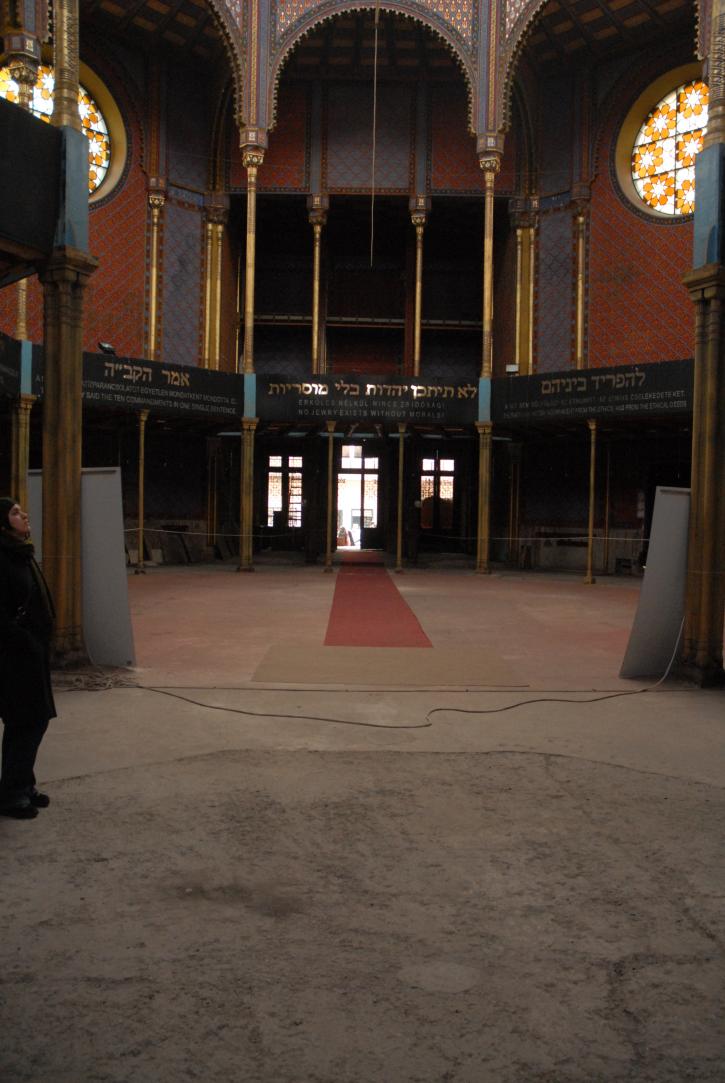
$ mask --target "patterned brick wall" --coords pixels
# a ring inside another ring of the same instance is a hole
[[[475,140],[468,131],[468,107],[466,91],[462,85],[439,85],[433,85],[431,96],[431,186],[433,191],[476,192],[483,190],[483,175],[478,163]]]
[[[259,190],[274,190],[305,191],[307,186],[307,120],[308,98],[306,85],[298,83],[281,83],[277,106],[277,123],[269,137],[269,147],[265,155],[264,163],[259,172]],[[245,174],[241,163],[235,170],[235,175]],[[242,158],[237,150],[237,158]]]
[[[145,176],[136,162],[130,170],[126,183],[106,204],[90,212],[90,249],[100,262],[99,268],[92,277],[87,291],[84,324],[84,349],[95,350],[99,340],[111,342],[119,356],[144,356],[144,278],[146,222],[146,191]]]
[[[203,228],[199,208],[187,206],[170,200],[166,204],[163,236],[162,335],[162,351],[160,360],[168,363],[191,365],[198,364],[200,353],[202,284],[201,279]]]
[[[617,133],[611,129],[604,140],[601,157],[602,167],[592,188],[589,252],[587,365],[591,367],[652,362],[690,357],[693,353],[694,308],[680,280],[692,263],[692,224],[690,220],[680,223],[651,221],[629,209],[616,194],[607,164],[609,145]]]
[[[168,113],[166,124],[168,175],[170,183],[204,190],[209,186],[210,166],[210,153],[209,138],[210,132],[209,111],[206,105],[205,81],[189,68],[172,68],[169,73],[169,82],[167,95]]]
[[[538,236],[538,267],[535,324],[536,354],[536,370],[540,372],[556,371],[570,368],[572,361],[573,274],[573,221],[571,211],[566,209],[541,215]]]
[[[565,76],[541,80],[539,97],[540,109],[538,120],[539,133],[538,194],[542,197],[568,192],[571,186],[574,123],[573,94],[573,78]]]
[[[328,189],[332,191],[364,191],[370,189],[372,161],[372,87],[356,85],[331,85],[328,100],[328,122],[325,152]],[[410,186],[411,154],[412,90],[404,85],[381,85],[378,90],[377,117],[376,189],[408,192]]]

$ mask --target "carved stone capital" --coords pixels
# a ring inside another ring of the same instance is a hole
[[[479,167],[486,173],[498,174],[500,170],[501,159],[499,153],[487,153],[479,154]]]
[[[311,225],[316,225],[325,226],[327,218],[327,213],[329,209],[329,196],[322,193],[313,193],[307,197],[307,201],[308,219]]]
[[[509,205],[509,214],[514,228],[529,229],[536,229],[538,222],[538,217],[539,201],[537,197],[526,198],[520,197],[510,200]]]
[[[212,193],[207,199],[204,209],[205,218],[207,223],[215,225],[225,225],[228,220],[228,199],[220,193]]]
[[[164,207],[166,200],[166,195],[161,192],[154,192],[148,194],[148,203],[152,210],[160,211]]]
[[[258,168],[263,164],[265,150],[261,147],[256,147],[246,146],[242,148],[242,163],[245,169],[253,167]]]

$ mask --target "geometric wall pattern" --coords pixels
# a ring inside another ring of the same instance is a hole
[[[306,84],[284,82],[279,89],[276,124],[269,136],[269,146],[258,175],[259,188],[263,190],[306,190],[306,150],[308,94]],[[241,168],[242,184],[246,184],[245,171]],[[234,156],[241,158],[241,152],[237,150]]]
[[[199,353],[201,286],[202,216],[195,208],[190,208],[168,201],[164,209],[163,250],[163,338],[161,360],[168,364],[196,365]]]
[[[144,352],[144,274],[146,218],[146,178],[137,163],[130,170],[125,185],[116,189],[108,204],[91,210],[89,220],[90,252],[99,259],[99,267],[91,277],[84,301],[84,349],[96,351],[98,340],[112,343],[118,356],[141,357]]]
[[[373,89],[356,84],[347,85],[335,84],[330,87],[328,103],[327,160],[327,185],[330,190],[370,190],[373,158]],[[412,88],[404,86],[385,86],[378,86],[376,128],[375,189],[408,191],[410,186],[411,150],[410,145]]]
[[[539,218],[538,241],[538,261],[536,311],[537,333],[537,353],[536,372],[560,371],[570,368],[572,363],[573,269],[573,214],[567,209],[563,211],[543,214]]]
[[[434,86],[431,93],[431,187],[433,191],[467,191],[478,192],[484,189],[484,177],[477,158],[475,140],[468,131],[468,101],[465,87],[453,83]]]
[[[694,307],[685,288],[680,284],[682,275],[691,267],[692,221],[649,221],[628,208],[615,193],[609,171],[603,170],[592,188],[590,231],[589,312],[587,366],[629,365],[691,357],[693,348]]]

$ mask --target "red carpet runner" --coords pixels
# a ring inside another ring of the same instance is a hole
[[[324,644],[330,646],[395,647],[433,647],[411,609],[403,599],[385,568],[373,565],[351,565],[342,565],[337,574],[337,582]]]

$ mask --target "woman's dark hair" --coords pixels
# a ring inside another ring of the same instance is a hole
[[[9,514],[13,507],[17,506],[17,501],[9,497],[0,497],[0,530],[10,530],[9,518]]]

